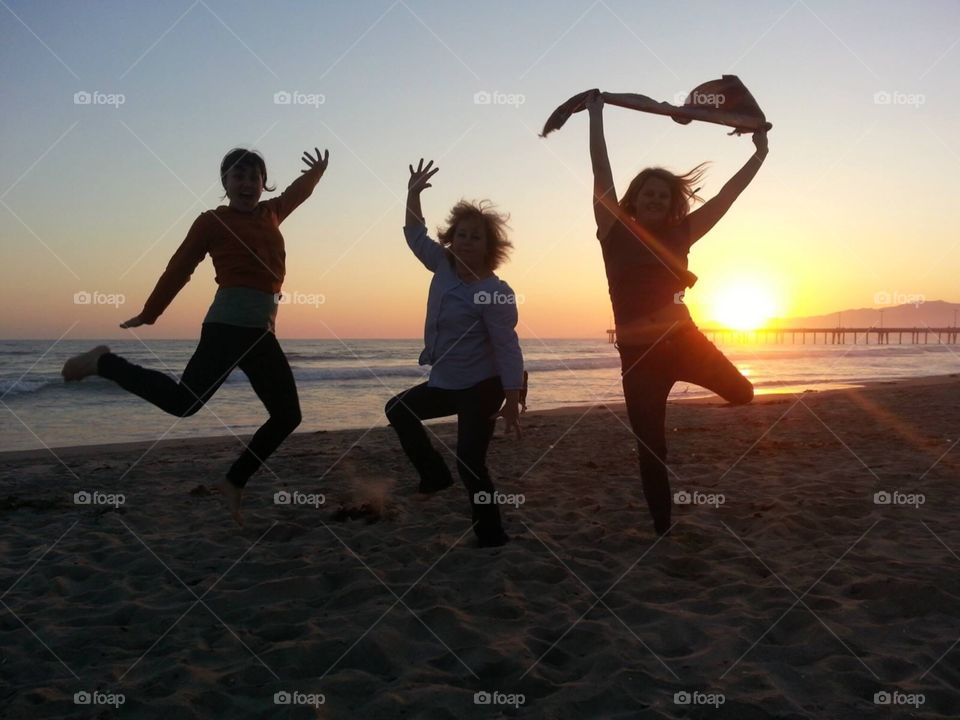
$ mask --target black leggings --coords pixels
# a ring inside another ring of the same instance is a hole
[[[452,481],[448,467],[431,442],[421,420],[457,415],[458,425],[456,454],[458,473],[467,490],[476,533],[481,540],[494,539],[502,533],[499,511],[495,503],[479,504],[475,503],[475,493],[484,492],[494,495],[494,487],[486,466],[486,454],[496,425],[493,417],[501,407],[505,397],[500,378],[492,377],[464,390],[449,390],[432,387],[424,383],[409,389],[392,398],[385,406],[386,417],[397,432],[402,448],[419,474],[421,491],[428,492],[448,486]]]
[[[695,327],[679,331],[653,345],[628,347],[618,346],[622,365],[622,379],[628,417],[637,440],[642,483],[644,492],[657,532],[664,533],[670,527],[672,500],[666,465],[665,411],[668,394],[676,381],[686,381],[707,388],[733,404],[748,404],[753,398],[753,386],[719,350]]]
[[[242,488],[250,477],[302,420],[295,382],[287,360],[274,334],[268,330],[204,322],[199,343],[184,372],[179,383],[167,374],[135,365],[112,353],[103,354],[98,361],[98,374],[116,382],[125,389],[143,398],[168,413],[181,417],[194,415],[217,390],[236,366],[247,375],[254,390],[269,413],[269,418],[258,430],[244,451],[227,473],[227,478],[235,485]]]

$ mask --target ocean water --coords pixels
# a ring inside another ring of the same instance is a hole
[[[97,376],[66,385],[58,374],[65,359],[100,343],[93,341],[16,340],[0,342],[0,451],[230,434],[251,434],[266,418],[265,412],[242,372],[236,369],[204,410],[189,418],[175,418]],[[298,431],[386,426],[382,407],[391,396],[425,379],[427,370],[415,364],[422,344],[417,340],[281,340],[297,381],[304,420]],[[762,345],[728,344],[719,347],[755,385],[758,393],[839,387],[867,381],[954,373],[960,371],[960,345]],[[617,350],[603,338],[578,340],[521,340],[530,379],[529,410],[622,401]],[[149,348],[137,341],[110,341],[111,349],[135,363],[178,376],[195,348],[194,340],[151,341]],[[675,399],[708,396],[712,393],[695,386],[678,382],[670,396]]]

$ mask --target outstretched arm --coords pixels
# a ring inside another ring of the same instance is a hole
[[[406,205],[404,234],[408,245],[417,257],[428,270],[435,271],[444,254],[443,248],[427,234],[420,201],[420,193],[425,189],[431,187],[428,181],[440,168],[434,166],[431,159],[424,168],[424,161],[421,157],[416,171],[410,164],[410,175]]]
[[[308,166],[278,197],[266,202],[273,204],[278,217],[278,221],[281,222],[311,195],[327,168],[329,160],[329,151],[325,150],[322,156],[318,148],[315,148],[316,158],[312,157],[308,151],[304,151],[302,161]]]
[[[593,205],[597,228],[597,238],[603,239],[614,225],[617,217],[617,197],[605,141],[602,112],[604,103],[603,96],[599,91],[594,91],[587,103],[590,121],[590,153],[594,178]]]
[[[711,229],[726,213],[740,194],[746,188],[756,175],[768,152],[766,130],[753,132],[753,141],[756,148],[755,152],[739,171],[727,182],[716,196],[688,216],[691,244],[697,241]]]
[[[421,158],[416,170],[409,164],[410,175],[406,207],[405,225],[410,226],[424,223],[420,199],[420,193],[427,188],[432,187],[429,183],[430,178],[439,171],[439,167],[432,168],[433,164],[432,160],[427,163],[426,167],[423,166],[423,158]]]
[[[207,253],[206,239],[209,233],[208,223],[210,222],[206,214],[201,214],[193,223],[186,237],[171,259],[145,304],[143,310],[136,316],[120,324],[120,327],[126,329],[141,326],[145,324],[152,325],[163,312],[189,280],[194,270],[203,259]]]

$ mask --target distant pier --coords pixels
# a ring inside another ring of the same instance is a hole
[[[870,327],[798,328],[763,328],[750,330],[704,327],[699,329],[712,341],[724,344],[738,343],[747,344],[816,344],[833,345],[856,344],[870,345],[907,344],[941,344],[956,345],[960,340],[960,327],[892,327],[886,328]],[[616,329],[607,329],[608,343],[616,342]]]

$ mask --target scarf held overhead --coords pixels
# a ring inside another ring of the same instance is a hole
[[[772,128],[756,101],[736,75],[723,75],[721,79],[708,81],[696,87],[687,97],[683,105],[678,106],[665,102],[658,102],[641,94],[601,92],[605,103],[633,110],[671,116],[677,123],[688,124],[692,119],[724,125],[733,128],[732,134],[751,133]],[[557,108],[545,123],[541,137],[561,128],[572,114],[586,109],[586,100],[594,90],[590,90],[575,95]]]

